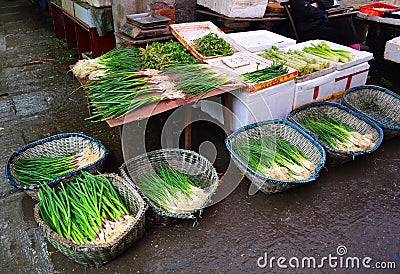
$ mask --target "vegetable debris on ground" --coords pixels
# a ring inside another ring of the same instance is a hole
[[[345,63],[350,61],[354,59],[354,54],[350,51],[337,49],[333,49],[325,42],[323,41],[318,44],[311,43],[311,46],[303,48],[303,51],[316,56],[335,62],[340,62]]]
[[[188,64],[195,64],[199,61],[191,55],[187,48],[178,42],[170,40],[164,43],[156,42],[149,44],[143,49],[141,49],[140,55],[142,59],[143,67],[153,69],[159,69],[161,70],[171,66],[177,65]]]
[[[283,65],[284,64],[279,64],[274,62],[274,63],[269,66],[266,67],[266,68],[242,74],[241,76],[245,82],[254,84],[270,80],[277,77],[287,74],[289,72],[288,68]]]
[[[227,43],[224,39],[220,37],[215,33],[210,33],[194,40],[192,45],[196,51],[197,51],[204,56],[208,57],[211,56],[229,56],[234,54],[234,52],[231,47],[229,43]]]
[[[240,159],[245,162],[254,170],[260,174],[278,180],[304,180],[310,177],[316,166],[306,155],[289,142],[285,140],[271,136],[265,136],[258,139],[252,138],[234,143],[233,149]]]
[[[108,178],[100,174],[95,176],[87,172],[82,172],[76,179],[66,184],[60,183],[58,190],[46,185],[38,191],[40,214],[44,222],[55,232],[66,239],[73,241],[76,245],[87,244],[102,244],[111,242],[125,231],[134,222],[134,218],[129,211],[111,183]]]
[[[272,48],[265,50],[264,53],[258,54],[261,56],[272,60],[278,63],[280,63],[298,70],[301,76],[312,73],[312,72],[319,71],[330,66],[329,62],[318,59],[305,55],[305,52],[294,50],[290,50],[286,52],[280,51],[276,46],[272,46]]]
[[[358,132],[353,128],[337,119],[333,117],[327,115],[318,117],[305,116],[298,122],[317,135],[319,139],[327,145],[335,149],[346,151],[356,151],[367,150],[374,147],[376,143],[372,134],[367,134],[363,135]]]
[[[155,205],[171,213],[188,213],[193,212],[201,207],[208,197],[206,191],[198,187],[198,184],[193,177],[183,173],[173,168],[167,164],[163,164],[158,167],[154,168],[154,172],[151,172],[144,174],[135,182],[145,196]]]
[[[75,170],[93,163],[100,158],[100,154],[96,154],[93,150],[91,146],[87,146],[81,153],[75,155],[63,157],[41,157],[21,158],[17,159],[13,166],[14,176],[17,181],[21,184],[31,186],[44,184],[55,179],[56,178],[69,172]]]
[[[82,79],[88,77],[93,80],[93,79],[97,79],[101,76],[113,73],[117,71],[139,71],[142,66],[142,63],[140,55],[140,50],[135,48],[114,48],[114,49],[96,58],[92,59],[83,59],[78,61],[74,66],[72,70],[73,74],[77,77]]]

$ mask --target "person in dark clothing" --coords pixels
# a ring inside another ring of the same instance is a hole
[[[305,40],[320,39],[337,43],[342,45],[349,46],[355,49],[360,50],[359,40],[353,23],[351,17],[342,17],[332,20],[328,19],[327,13],[327,9],[333,6],[333,0],[290,0],[290,4],[292,15],[296,25],[297,30],[301,39]]]

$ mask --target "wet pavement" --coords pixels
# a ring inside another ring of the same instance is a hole
[[[400,182],[399,175],[400,155],[399,138],[384,142],[376,152],[341,166],[323,170],[315,182],[280,194],[266,195],[260,192],[252,196],[248,195],[249,181],[244,179],[235,191],[221,202],[205,210],[197,226],[193,226],[193,221],[183,221],[168,227],[152,225],[147,226],[145,236],[119,257],[98,269],[88,269],[73,262],[57,251],[47,242],[33,219],[33,202],[28,196],[13,189],[2,175],[0,179],[0,267],[3,273],[101,273],[145,273],[149,272],[204,273],[226,272],[241,273],[272,272],[281,273],[400,273]],[[84,120],[88,115],[85,96],[79,91],[70,93],[80,86],[68,71],[68,66],[77,60],[76,51],[66,49],[54,36],[50,19],[27,0],[10,1],[0,0],[0,127],[5,129],[0,132],[0,166],[4,166],[11,153],[17,148],[35,140],[58,133],[79,131],[99,139],[111,152],[105,166],[105,171],[116,172],[123,161],[119,129],[108,127],[105,123],[91,123]],[[227,153],[223,143],[224,134],[217,124],[204,123],[193,126],[193,146],[196,150],[206,140],[213,142],[218,152],[215,164],[219,172],[223,172],[227,164]],[[169,113],[149,119],[147,149],[156,149],[161,144],[156,138]],[[349,257],[371,258],[370,266],[386,266],[396,265],[397,269],[384,270],[376,268],[346,268],[344,262],[340,267],[340,259],[344,260]],[[323,268],[280,268],[276,260],[283,256],[287,260],[281,264],[288,266],[304,259],[316,258],[317,265],[323,263]],[[27,64],[40,58],[55,58],[47,64]],[[272,259],[273,267],[263,265],[266,253],[268,262]],[[146,127],[146,122],[135,122],[138,128]],[[331,265],[322,257],[332,258]],[[195,115],[203,115],[195,109]],[[342,253],[345,246],[347,253]]]

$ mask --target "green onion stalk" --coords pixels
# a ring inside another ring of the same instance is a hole
[[[346,151],[355,151],[366,150],[371,148],[375,145],[375,141],[373,140],[373,136],[369,134],[362,135],[353,128],[337,119],[329,116],[312,117],[308,115],[299,119],[299,123],[317,135],[319,139],[327,145],[335,149]]]
[[[142,66],[142,61],[140,55],[140,50],[135,48],[114,48],[114,49],[96,58],[92,59],[83,59],[78,61],[74,66],[72,70],[73,74],[77,77],[83,79],[87,77],[92,80],[97,79],[101,76],[105,75],[112,74],[118,71],[126,71],[131,72],[140,70]]]
[[[337,49],[333,49],[324,41],[323,41],[318,44],[311,43],[311,46],[303,48],[303,51],[322,58],[325,59],[335,62],[340,62],[345,63],[350,61],[354,59],[354,54],[350,51]]]
[[[200,208],[207,198],[207,194],[206,191],[198,186],[199,185],[194,178],[175,169],[166,164],[162,164],[161,166],[157,167],[151,172],[143,174],[135,183],[140,189],[143,194],[155,205],[171,213],[188,213]]]
[[[82,172],[76,179],[66,184],[61,183],[57,190],[45,184],[38,192],[40,213],[43,220],[49,227],[61,236],[68,240],[72,240],[75,244],[100,244],[110,242],[126,230],[129,224],[133,222],[133,218],[109,179],[102,175],[93,175],[87,172]]]
[[[254,84],[267,81],[286,74],[288,73],[289,69],[282,64],[274,63],[267,67],[266,68],[242,74],[241,76],[245,82],[249,83]]]

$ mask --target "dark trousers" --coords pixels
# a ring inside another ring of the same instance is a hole
[[[343,45],[348,46],[359,43],[359,40],[351,17],[340,17],[335,19],[331,19],[327,22],[316,25],[308,26],[307,30],[299,31],[299,35],[301,39],[308,40],[318,39],[330,41],[336,43]]]

